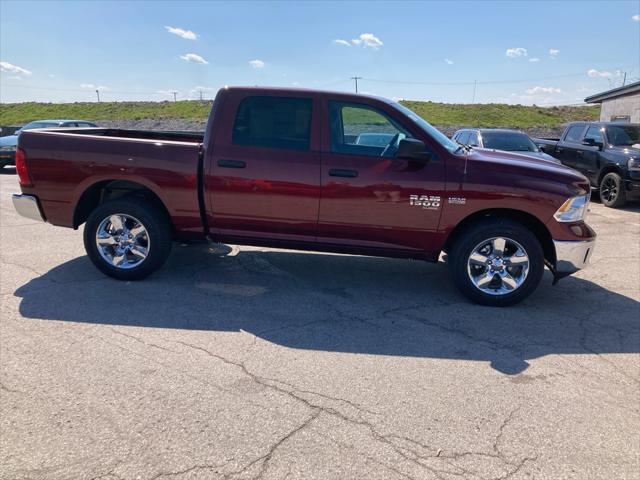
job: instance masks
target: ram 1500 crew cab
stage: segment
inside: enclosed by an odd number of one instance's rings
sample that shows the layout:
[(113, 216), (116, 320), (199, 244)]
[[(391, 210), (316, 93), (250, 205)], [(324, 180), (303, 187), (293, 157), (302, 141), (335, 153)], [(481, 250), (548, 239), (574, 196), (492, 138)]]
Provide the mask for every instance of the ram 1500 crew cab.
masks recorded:
[(589, 122), (576, 122), (568, 125), (559, 139), (533, 139), (540, 149), (558, 159), (564, 164), (581, 172), (589, 179), (591, 185), (598, 189), (601, 201), (605, 206), (614, 208), (623, 206), (627, 200), (640, 200), (640, 125), (627, 123)]
[(527, 297), (539, 284), (546, 264), (557, 280), (585, 266), (594, 247), (595, 233), (583, 220), (589, 200), (589, 183), (584, 176), (565, 166), (506, 152), (478, 150), (456, 144), (410, 110), (394, 102), (370, 96), (319, 91), (266, 88), (224, 88), (217, 94), (204, 135), (107, 129), (29, 130), (20, 135), (16, 161), (22, 193), (12, 196), (16, 210), (24, 216), (75, 229), (84, 224), (84, 243), (89, 258), (103, 273), (122, 280), (142, 279), (163, 265), (174, 241), (201, 240), (296, 249), (422, 259), (437, 262), (441, 252), (446, 252), (454, 283), (471, 301), (504, 307)]

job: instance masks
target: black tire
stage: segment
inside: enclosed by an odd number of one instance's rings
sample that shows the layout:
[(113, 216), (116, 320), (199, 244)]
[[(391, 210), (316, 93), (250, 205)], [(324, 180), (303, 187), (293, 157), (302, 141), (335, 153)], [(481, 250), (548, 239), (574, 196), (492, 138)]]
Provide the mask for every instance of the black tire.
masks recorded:
[[(84, 230), (84, 242), (86, 253), (94, 265), (101, 271), (111, 277), (121, 280), (142, 280), (161, 267), (167, 259), (170, 253), (172, 245), (172, 233), (171, 226), (166, 214), (162, 210), (146, 200), (135, 197), (125, 197), (125, 198), (108, 201), (99, 206), (89, 215)], [(132, 217), (142, 223), (146, 231), (144, 237), (148, 246), (146, 257), (140, 264), (127, 269), (115, 267), (105, 259), (99, 251), (96, 242), (96, 235), (102, 221), (117, 213)]]
[[(455, 285), (463, 295), (474, 302), (482, 305), (500, 307), (513, 305), (525, 299), (536, 289), (541, 280), (544, 270), (544, 254), (538, 238), (525, 226), (510, 219), (498, 218), (489, 218), (470, 225), (462, 232), (457, 237), (448, 256), (448, 262)], [(524, 250), (529, 259), (529, 269), (522, 283), (513, 291), (499, 295), (484, 292), (474, 284), (470, 277), (468, 264), (471, 254), (477, 246), (488, 240), (496, 237), (505, 238), (518, 243)]]
[(616, 208), (621, 207), (626, 204), (627, 199), (626, 196), (626, 192), (623, 180), (619, 174), (614, 172), (610, 172), (601, 179), (599, 187), (599, 193), (602, 204), (607, 207)]

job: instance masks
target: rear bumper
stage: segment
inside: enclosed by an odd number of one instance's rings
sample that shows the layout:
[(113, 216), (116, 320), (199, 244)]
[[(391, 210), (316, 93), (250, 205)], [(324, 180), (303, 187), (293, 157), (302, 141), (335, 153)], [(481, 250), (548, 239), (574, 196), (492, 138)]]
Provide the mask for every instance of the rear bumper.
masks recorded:
[(557, 276), (561, 277), (569, 275), (574, 273), (586, 266), (594, 249), (596, 240), (595, 238), (585, 241), (553, 241), (556, 253), (556, 263), (555, 268)]
[(37, 197), (31, 195), (17, 194), (12, 194), (12, 201), (15, 209), (18, 214), (24, 217), (35, 220), (45, 222), (45, 218), (41, 210)]

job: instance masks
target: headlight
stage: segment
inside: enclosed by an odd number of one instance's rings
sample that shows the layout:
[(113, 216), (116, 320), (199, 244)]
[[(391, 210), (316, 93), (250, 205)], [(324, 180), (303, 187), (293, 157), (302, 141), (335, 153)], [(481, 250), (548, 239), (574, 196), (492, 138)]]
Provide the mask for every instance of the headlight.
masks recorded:
[(640, 158), (630, 158), (627, 163), (628, 169), (631, 171), (640, 171)]
[(0, 151), (15, 151), (17, 147), (16, 145), (9, 145), (7, 146), (2, 146), (0, 147)]
[(587, 210), (588, 202), (589, 204), (590, 192), (589, 194), (573, 197), (564, 202), (554, 215), (554, 218), (559, 222), (574, 222), (581, 221), (584, 217)]

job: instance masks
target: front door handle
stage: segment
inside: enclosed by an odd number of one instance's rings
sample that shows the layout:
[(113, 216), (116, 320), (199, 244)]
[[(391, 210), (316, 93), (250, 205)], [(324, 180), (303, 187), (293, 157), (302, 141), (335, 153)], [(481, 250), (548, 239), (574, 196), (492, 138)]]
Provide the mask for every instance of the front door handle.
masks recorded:
[(219, 159), (217, 163), (218, 166), (224, 168), (245, 168), (246, 166), (246, 162), (238, 160), (220, 159)]
[(358, 172), (354, 170), (342, 169), (330, 169), (329, 171), (329, 175), (335, 177), (341, 177), (354, 178), (358, 176)]

